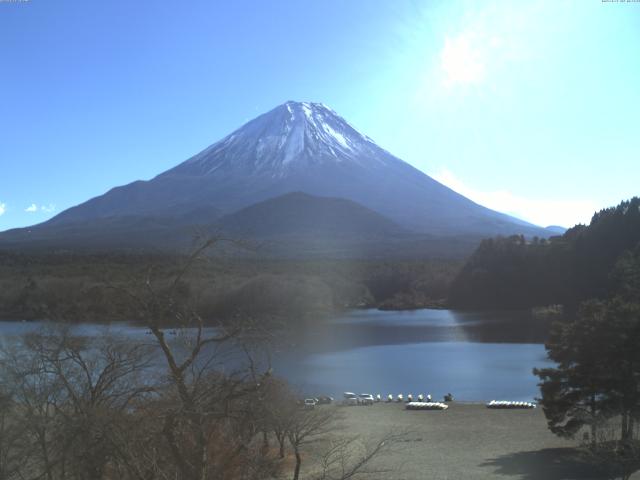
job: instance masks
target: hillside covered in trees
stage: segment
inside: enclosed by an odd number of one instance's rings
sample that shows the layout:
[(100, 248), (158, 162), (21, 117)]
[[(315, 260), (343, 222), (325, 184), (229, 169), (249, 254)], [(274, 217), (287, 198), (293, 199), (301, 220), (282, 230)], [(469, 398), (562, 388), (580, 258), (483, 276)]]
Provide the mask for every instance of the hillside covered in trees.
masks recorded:
[(484, 240), (462, 269), (452, 284), (449, 296), (449, 303), (456, 308), (526, 308), (560, 303), (571, 310), (585, 299), (607, 297), (616, 284), (616, 279), (625, 264), (625, 259), (640, 248), (640, 198), (635, 197), (616, 206), (595, 213), (589, 225), (576, 225), (563, 235), (546, 240), (534, 238), (530, 241), (521, 236), (501, 237)]
[[(181, 291), (198, 309), (206, 319), (235, 319), (237, 315), (303, 324), (306, 320), (324, 316), (348, 308), (417, 308), (443, 303), (450, 285), (462, 262), (453, 260), (389, 261), (307, 260), (270, 260), (259, 258), (243, 259), (214, 256), (201, 263), (182, 279)], [(71, 254), (20, 254), (0, 252), (0, 319), (9, 320), (55, 318), (71, 322), (94, 321), (135, 320), (123, 306), (121, 289), (132, 284), (142, 284), (148, 279), (155, 281), (158, 289), (163, 290), (185, 261), (182, 256), (115, 254), (93, 255)]]

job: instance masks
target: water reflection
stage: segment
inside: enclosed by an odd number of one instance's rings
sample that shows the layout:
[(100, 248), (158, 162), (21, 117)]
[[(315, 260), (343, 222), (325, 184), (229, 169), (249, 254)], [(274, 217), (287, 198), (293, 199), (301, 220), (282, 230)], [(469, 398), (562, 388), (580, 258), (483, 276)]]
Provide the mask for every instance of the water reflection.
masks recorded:
[(547, 321), (532, 318), (530, 313), (521, 311), (505, 312), (460, 312), (449, 310), (422, 309), (413, 311), (392, 311), (362, 310), (350, 312), (339, 316), (327, 323), (318, 323), (295, 330), (287, 337), (292, 345), (297, 345), (309, 352), (328, 352), (355, 348), (363, 346), (442, 342), (463, 342), (531, 344), (541, 344), (545, 341), (549, 326)]
[(277, 350), (274, 359), (275, 371), (297, 385), (302, 392), (339, 395), (344, 390), (384, 394), (431, 393), (436, 399), (448, 392), (452, 392), (458, 399), (481, 401), (496, 398), (519, 400), (531, 400), (538, 394), (537, 379), (531, 374), (532, 368), (548, 365), (543, 345), (548, 325), (534, 319), (526, 312), (461, 312), (426, 309), (406, 312), (369, 310), (355, 311), (337, 317), (327, 324), (318, 324), (290, 333)]
[[(286, 378), (304, 394), (326, 394), (337, 396), (346, 390), (386, 395), (430, 393), (438, 400), (449, 391), (462, 400), (483, 401), (492, 399), (531, 400), (538, 396), (537, 379), (531, 373), (532, 368), (549, 365), (542, 345), (549, 324), (534, 320), (527, 312), (461, 312), (425, 309), (416, 311), (388, 311), (366, 310), (348, 312), (331, 320), (280, 333), (264, 357), (272, 363), (275, 374)], [(109, 326), (86, 324), (72, 326), (72, 332), (77, 335), (96, 336), (112, 334), (147, 343), (154, 343), (146, 328), (125, 323), (114, 323)], [(47, 322), (1, 322), (0, 335), (10, 343), (11, 337), (46, 327)], [(232, 352), (222, 352), (220, 368), (228, 368), (240, 360), (233, 360)], [(180, 342), (179, 334), (171, 341)]]

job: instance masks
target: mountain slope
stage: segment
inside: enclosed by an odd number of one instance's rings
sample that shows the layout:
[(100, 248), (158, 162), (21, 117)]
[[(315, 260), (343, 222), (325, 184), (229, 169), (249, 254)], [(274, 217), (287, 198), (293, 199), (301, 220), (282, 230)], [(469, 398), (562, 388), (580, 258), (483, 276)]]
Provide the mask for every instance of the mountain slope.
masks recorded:
[(242, 237), (246, 236), (255, 238), (276, 237), (291, 235), (321, 237), (366, 238), (396, 236), (407, 234), (406, 230), (379, 214), (351, 201), (337, 198), (326, 198), (313, 196), (299, 192), (294, 192), (264, 201), (245, 208), (233, 214), (223, 217), (219, 223), (221, 230)]
[[(19, 240), (24, 246), (34, 241), (44, 245), (52, 238), (61, 246), (71, 231), (75, 243), (83, 241), (83, 230), (89, 246), (99, 234), (101, 228), (109, 228), (104, 237), (112, 237), (115, 230), (126, 237), (128, 228), (136, 231), (135, 237), (142, 235), (135, 222), (160, 224), (170, 237), (173, 225), (178, 231), (189, 225), (211, 225), (218, 219), (260, 202), (293, 192), (302, 192), (315, 196), (339, 198), (355, 202), (397, 224), (407, 231), (434, 236), (466, 236), (473, 237), (515, 234), (550, 236), (544, 229), (479, 205), (448, 188), (378, 146), (369, 138), (357, 131), (335, 112), (322, 104), (288, 102), (256, 118), (186, 161), (148, 181), (138, 181), (112, 189), (104, 194), (63, 212), (43, 224), (0, 234), (0, 244)], [(158, 235), (156, 247), (162, 246), (166, 235)], [(151, 234), (143, 244), (155, 243)], [(104, 238), (100, 244), (109, 244)]]
[(544, 230), (522, 221), (480, 206), (444, 186), (376, 145), (372, 140), (358, 132), (334, 112), (322, 104), (288, 102), (258, 117), (188, 160), (148, 181), (139, 181), (113, 189), (103, 195), (63, 212), (47, 223), (53, 224), (85, 220), (90, 218), (125, 215), (152, 215), (163, 216), (180, 215), (197, 208), (214, 207), (228, 213), (272, 197), (295, 191), (317, 195), (350, 199), (384, 215), (406, 227), (417, 231), (439, 234), (497, 234), (526, 233), (544, 235)]
[[(237, 248), (230, 244), (223, 245), (222, 251), (229, 255), (245, 257), (258, 254), (262, 257), (278, 258), (387, 259), (405, 260), (467, 257), (478, 244), (481, 238), (472, 236), (444, 237), (410, 232), (385, 217), (350, 200), (312, 196), (304, 193), (294, 192), (260, 202), (210, 222), (216, 211), (199, 210), (195, 213), (179, 217), (117, 216), (89, 219), (83, 222), (62, 223), (45, 228), (17, 229), (0, 234), (0, 248), (12, 251), (45, 251), (91, 253), (115, 250), (140, 253), (171, 251), (189, 251), (205, 236), (220, 236), (247, 242), (247, 248)], [(194, 220), (198, 216), (204, 220), (199, 224)]]

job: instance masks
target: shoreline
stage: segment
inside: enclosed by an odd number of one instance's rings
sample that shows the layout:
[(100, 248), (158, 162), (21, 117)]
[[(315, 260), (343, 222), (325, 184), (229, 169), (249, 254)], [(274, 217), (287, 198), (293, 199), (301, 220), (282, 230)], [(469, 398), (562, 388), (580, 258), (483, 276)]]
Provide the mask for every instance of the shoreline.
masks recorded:
[[(394, 404), (383, 407), (379, 404), (369, 407), (346, 407), (337, 409), (345, 415), (340, 424), (344, 433), (358, 437), (364, 446), (389, 432), (406, 432), (405, 439), (390, 448), (389, 452), (374, 461), (373, 468), (386, 468), (388, 472), (366, 477), (371, 480), (399, 480), (418, 479), (441, 480), (502, 480), (506, 478), (552, 480), (606, 478), (599, 475), (580, 448), (580, 441), (560, 438), (549, 432), (542, 408), (530, 409), (492, 410), (479, 403), (453, 401), (445, 411), (427, 411), (405, 410), (404, 405)], [(308, 452), (311, 459), (320, 451), (322, 445)], [(630, 479), (640, 480), (640, 472), (636, 472)]]

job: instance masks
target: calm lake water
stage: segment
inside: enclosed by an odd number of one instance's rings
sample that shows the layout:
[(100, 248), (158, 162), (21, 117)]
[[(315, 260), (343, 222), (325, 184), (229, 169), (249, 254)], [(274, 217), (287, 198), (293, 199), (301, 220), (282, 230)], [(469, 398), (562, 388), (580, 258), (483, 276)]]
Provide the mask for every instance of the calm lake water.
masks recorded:
[[(532, 400), (538, 395), (537, 378), (532, 375), (532, 368), (550, 365), (546, 358), (543, 344), (545, 328), (526, 314), (515, 312), (480, 313), (425, 309), (413, 311), (389, 311), (365, 310), (353, 311), (326, 322), (286, 333), (273, 348), (271, 360), (275, 375), (285, 377), (304, 395), (328, 394), (339, 398), (344, 390), (377, 394), (430, 394), (438, 400), (447, 392), (453, 393), (457, 400), (484, 401), (493, 399)], [(43, 328), (42, 322), (0, 322), (0, 336), (7, 341), (13, 336)], [(117, 323), (109, 327), (108, 332), (144, 341), (152, 341), (144, 327)], [(105, 334), (106, 326), (83, 324), (74, 327), (74, 333), (88, 336)]]
[(274, 356), (275, 371), (288, 379), (306, 394), (329, 394), (338, 398), (343, 391), (363, 392), (375, 394), (430, 394), (437, 400), (450, 391), (458, 400), (485, 401), (493, 399), (532, 400), (539, 395), (537, 380), (532, 374), (532, 368), (552, 365), (546, 358), (543, 344), (546, 327), (535, 321), (528, 314), (515, 312), (477, 313), (424, 309), (413, 311), (390, 311), (364, 310), (351, 312), (335, 319), (327, 324), (293, 334), (293, 341)]

